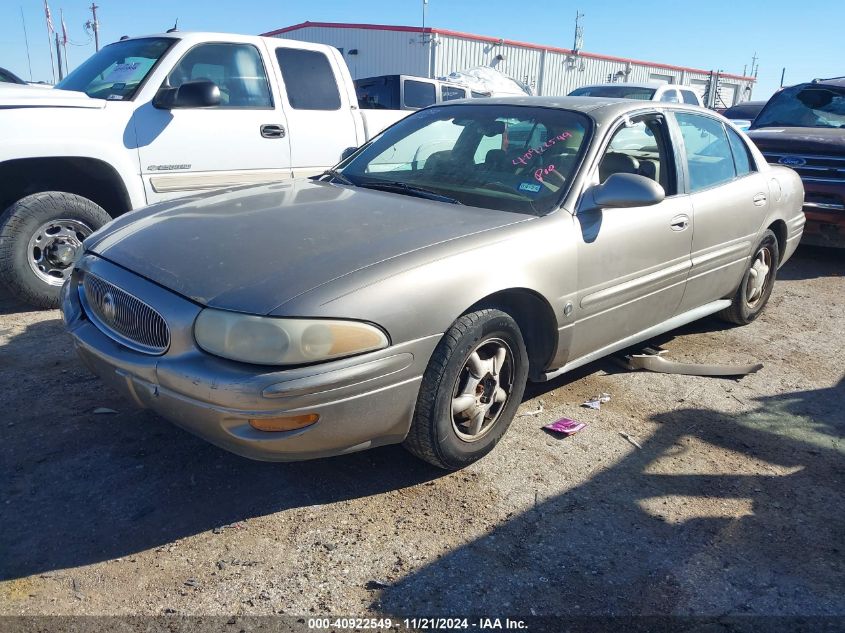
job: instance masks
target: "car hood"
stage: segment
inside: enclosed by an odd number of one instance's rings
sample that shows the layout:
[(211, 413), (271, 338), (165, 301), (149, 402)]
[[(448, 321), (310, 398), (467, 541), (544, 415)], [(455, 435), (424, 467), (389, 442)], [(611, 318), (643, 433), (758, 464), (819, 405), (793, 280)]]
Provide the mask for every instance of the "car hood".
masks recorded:
[(286, 183), (231, 189), (154, 206), (122, 216), (85, 240), (85, 249), (205, 306), (265, 315), (283, 303), (311, 289), (363, 268), (450, 240), (531, 219), (532, 216), (426, 200), (402, 195), (297, 179)]
[(762, 152), (779, 152), (797, 154), (805, 153), (840, 154), (845, 153), (845, 129), (839, 128), (787, 127), (766, 127), (764, 128), (750, 129), (746, 133), (754, 142)]
[(81, 92), (53, 89), (47, 89), (34, 86), (12, 85), (0, 85), (0, 108), (20, 107), (33, 108), (57, 107), (64, 108), (78, 108), (101, 109), (105, 107), (106, 101), (99, 99), (93, 99)]

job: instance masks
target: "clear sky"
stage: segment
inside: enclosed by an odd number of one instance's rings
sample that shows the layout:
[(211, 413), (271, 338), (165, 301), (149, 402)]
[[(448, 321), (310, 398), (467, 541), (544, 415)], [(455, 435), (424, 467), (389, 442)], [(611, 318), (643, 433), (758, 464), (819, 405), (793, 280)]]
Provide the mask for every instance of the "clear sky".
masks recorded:
[[(429, 0), (427, 25), (449, 29), (568, 48), (572, 46), (576, 8), (584, 14), (584, 51), (741, 74), (756, 52), (759, 59), (759, 82), (753, 98), (766, 99), (779, 86), (782, 68), (786, 67), (786, 83), (797, 83), (814, 77), (845, 76), (845, 0), (707, 0), (695, 2), (660, 0), (547, 0)], [(178, 17), (180, 29), (238, 32), (256, 34), (308, 20), (392, 24), (418, 26), (422, 20), (422, 0), (242, 0), (234, 3), (215, 0), (97, 0), (101, 45), (117, 40), (121, 35), (140, 35), (167, 30)], [(0, 0), (0, 65), (29, 80), (29, 70), (21, 18), (22, 8), (28, 34), (34, 80), (51, 80), (43, 0)], [(94, 43), (82, 25), (90, 18), (90, 0), (49, 0), (54, 23), (59, 30), (59, 9), (64, 9), (69, 38), (75, 45), (67, 47), (71, 69), (94, 52)]]

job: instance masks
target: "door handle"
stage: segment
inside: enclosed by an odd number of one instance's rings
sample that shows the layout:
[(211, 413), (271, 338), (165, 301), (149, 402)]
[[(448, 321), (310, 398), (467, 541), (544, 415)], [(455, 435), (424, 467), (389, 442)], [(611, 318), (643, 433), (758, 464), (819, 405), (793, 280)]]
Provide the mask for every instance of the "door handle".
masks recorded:
[(285, 129), (282, 125), (274, 124), (266, 124), (260, 126), (260, 132), (262, 137), (271, 139), (278, 138), (284, 138), (286, 133)]
[(689, 225), (689, 220), (688, 216), (684, 215), (680, 215), (673, 218), (670, 223), (670, 226), (673, 231), (682, 231), (686, 229)]
[(766, 204), (767, 200), (767, 196), (763, 193), (759, 193), (753, 197), (753, 203), (757, 206), (762, 206)]

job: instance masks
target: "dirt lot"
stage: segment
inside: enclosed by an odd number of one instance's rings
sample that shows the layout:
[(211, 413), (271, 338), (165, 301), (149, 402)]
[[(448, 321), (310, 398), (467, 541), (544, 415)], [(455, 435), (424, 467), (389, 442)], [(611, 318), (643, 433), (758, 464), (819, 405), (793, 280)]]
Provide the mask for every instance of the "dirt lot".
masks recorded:
[[(0, 295), (0, 377), (2, 512), (0, 544), (0, 614), (391, 614), (395, 616), (574, 614), (845, 614), (845, 461), (845, 253), (804, 249), (784, 268), (766, 313), (750, 327), (732, 329), (710, 319), (658, 340), (678, 360), (765, 364), (760, 373), (735, 380), (625, 372), (607, 360), (545, 385), (531, 386), (519, 416), (497, 450), (478, 464), (454, 475), (433, 470), (395, 446), (331, 460), (292, 464), (256, 463), (228, 454), (133, 406), (105, 388), (77, 362), (57, 312), (33, 312)], [(580, 434), (558, 441), (539, 427), (564, 415), (589, 424)], [(608, 391), (613, 399), (596, 412), (579, 406), (588, 396)], [(93, 413), (99, 406), (116, 410), (116, 414)]]

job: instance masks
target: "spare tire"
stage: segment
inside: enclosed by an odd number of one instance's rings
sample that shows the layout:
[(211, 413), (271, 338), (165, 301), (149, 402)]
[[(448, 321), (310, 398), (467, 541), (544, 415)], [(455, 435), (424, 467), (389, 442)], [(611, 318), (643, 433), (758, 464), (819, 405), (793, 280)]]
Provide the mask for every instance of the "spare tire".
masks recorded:
[(12, 204), (0, 217), (0, 281), (19, 299), (38, 308), (53, 308), (58, 306), (61, 286), (70, 274), (77, 258), (82, 252), (82, 240), (112, 219), (107, 212), (89, 199), (70, 193), (50, 191), (30, 195)]

